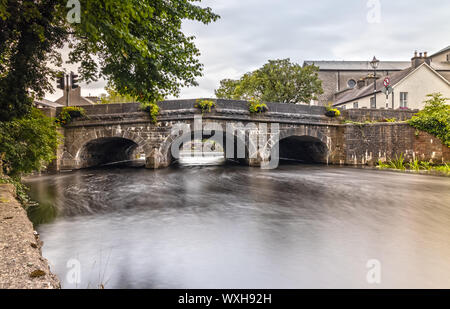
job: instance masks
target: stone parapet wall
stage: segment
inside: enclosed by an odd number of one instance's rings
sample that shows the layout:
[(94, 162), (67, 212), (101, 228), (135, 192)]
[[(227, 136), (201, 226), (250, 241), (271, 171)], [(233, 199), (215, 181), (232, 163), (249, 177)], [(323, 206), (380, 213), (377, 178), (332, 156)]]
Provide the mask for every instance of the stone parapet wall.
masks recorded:
[[(83, 106), (88, 116), (89, 115), (123, 114), (127, 114), (140, 112), (140, 103), (120, 103), (116, 104), (102, 104), (87, 106)], [(325, 114), (325, 107), (313, 106), (302, 104), (269, 103), (266, 103), (269, 109), (269, 113), (300, 114), (321, 116)], [(187, 100), (170, 100), (157, 103), (160, 108), (161, 112), (170, 111), (195, 110), (196, 99), (191, 99)], [(204, 99), (207, 100), (212, 100), (216, 102), (217, 108), (219, 110), (229, 110), (242, 111), (248, 113), (248, 101), (215, 99)], [(61, 112), (62, 107), (57, 107), (57, 114)]]
[(398, 121), (404, 121), (412, 118), (419, 110), (403, 110), (381, 109), (350, 109), (342, 111), (342, 117), (349, 120), (357, 122), (374, 121), (382, 121), (386, 119), (391, 119), (395, 118)]

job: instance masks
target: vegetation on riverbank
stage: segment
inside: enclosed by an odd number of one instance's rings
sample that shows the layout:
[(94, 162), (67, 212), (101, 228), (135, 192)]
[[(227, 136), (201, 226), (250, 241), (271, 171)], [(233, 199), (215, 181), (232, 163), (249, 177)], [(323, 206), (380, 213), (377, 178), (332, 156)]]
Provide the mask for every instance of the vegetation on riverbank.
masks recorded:
[(29, 173), (40, 170), (54, 159), (56, 158), (56, 149), (62, 137), (57, 131), (57, 125), (53, 119), (44, 115), (38, 108), (32, 108), (31, 113), (19, 118), (9, 121), (0, 122), (0, 173), (7, 175), (13, 178), (19, 177), (23, 174)]
[(29, 188), (21, 182), (19, 178), (12, 178), (5, 175), (0, 175), (0, 184), (12, 184), (15, 188), (17, 200), (26, 208), (28, 205), (32, 204), (32, 202), (28, 194)]
[(426, 172), (443, 175), (450, 176), (450, 164), (437, 165), (430, 162), (417, 160), (417, 159), (407, 162), (403, 156), (401, 155), (397, 157), (386, 162), (379, 160), (377, 164), (377, 168), (382, 169), (380, 170), (387, 169), (402, 171), (411, 171), (419, 173), (422, 172)]
[(431, 134), (441, 139), (444, 144), (450, 147), (450, 105), (446, 104), (449, 99), (444, 97), (439, 93), (434, 93), (427, 96), (431, 99), (425, 101), (426, 104), (424, 109), (419, 112), (408, 121), (408, 124), (417, 129)]
[(41, 170), (46, 165), (56, 158), (56, 150), (62, 137), (57, 131), (57, 125), (53, 118), (47, 117), (38, 109), (32, 108), (31, 113), (21, 118), (16, 118), (11, 121), (6, 121), (0, 122), (0, 183), (8, 183), (13, 184), (16, 188), (18, 198), (24, 206), (29, 204), (30, 200), (27, 195), (27, 187), (21, 183), (22, 175)]

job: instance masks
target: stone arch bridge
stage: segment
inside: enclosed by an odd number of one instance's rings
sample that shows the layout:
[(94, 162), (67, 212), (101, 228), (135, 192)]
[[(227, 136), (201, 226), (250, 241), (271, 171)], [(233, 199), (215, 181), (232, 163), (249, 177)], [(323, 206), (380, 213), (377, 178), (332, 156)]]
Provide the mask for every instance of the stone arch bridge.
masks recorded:
[[(343, 164), (372, 164), (380, 159), (392, 158), (401, 153), (407, 157), (430, 158), (439, 161), (448, 161), (448, 151), (426, 134), (417, 137), (414, 130), (404, 123), (379, 123), (362, 126), (342, 123), (342, 119), (325, 117), (325, 107), (274, 103), (267, 104), (270, 112), (255, 115), (248, 112), (248, 103), (244, 101), (216, 100), (216, 107), (212, 112), (202, 115), (199, 126), (200, 110), (195, 107), (196, 100), (178, 100), (160, 102), (160, 113), (157, 124), (153, 123), (147, 113), (140, 111), (138, 103), (115, 104), (84, 106), (88, 116), (73, 121), (63, 129), (64, 142), (58, 151), (55, 167), (58, 170), (72, 170), (146, 157), (146, 168), (162, 168), (170, 166), (176, 159), (173, 155), (173, 149), (194, 138), (201, 139), (214, 137), (219, 140), (225, 150), (226, 158), (257, 167), (270, 160), (275, 148), (281, 159), (292, 159), (312, 163)], [(363, 116), (359, 115), (360, 111), (345, 111), (342, 115), (348, 119), (370, 117), (374, 120), (383, 118), (384, 112), (367, 110)], [(398, 119), (411, 117), (407, 113), (398, 111)], [(189, 131), (174, 130), (179, 127), (189, 128)], [(254, 140), (265, 147), (258, 147), (252, 144)]]

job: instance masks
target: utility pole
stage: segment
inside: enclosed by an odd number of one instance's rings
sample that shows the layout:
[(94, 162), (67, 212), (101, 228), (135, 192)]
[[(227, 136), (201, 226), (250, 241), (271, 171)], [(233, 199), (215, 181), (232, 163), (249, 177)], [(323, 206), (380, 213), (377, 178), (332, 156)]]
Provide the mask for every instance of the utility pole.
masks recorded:
[(79, 87), (78, 82), (78, 77), (79, 76), (72, 72), (71, 71), (70, 75), (66, 74), (63, 73), (65, 72), (60, 72), (57, 77), (57, 88), (63, 90), (64, 96), (65, 94), (65, 106), (68, 107), (70, 103), (70, 91), (71, 89), (75, 89)]
[(380, 61), (374, 56), (373, 60), (370, 63), (370, 64), (374, 71), (374, 104), (376, 109), (376, 99), (377, 93), (376, 95), (377, 90), (376, 86), (377, 78), (376, 72), (379, 65)]
[(69, 106), (69, 79), (68, 75), (64, 74), (64, 72), (60, 72), (57, 77), (57, 88), (63, 90), (63, 92), (65, 99), (65, 106)]
[(67, 74), (65, 77), (66, 81), (66, 85), (65, 89), (66, 95), (66, 107), (70, 106), (69, 105), (69, 96), (70, 92), (69, 81), (69, 77)]

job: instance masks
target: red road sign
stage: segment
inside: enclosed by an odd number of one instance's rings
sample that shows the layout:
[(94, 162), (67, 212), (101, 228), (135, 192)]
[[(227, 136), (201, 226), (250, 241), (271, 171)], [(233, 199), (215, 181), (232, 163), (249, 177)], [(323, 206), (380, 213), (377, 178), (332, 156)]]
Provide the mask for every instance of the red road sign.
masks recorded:
[(385, 87), (388, 87), (390, 84), (390, 79), (391, 78), (387, 77), (385, 78), (383, 83)]

